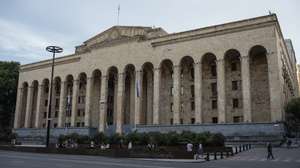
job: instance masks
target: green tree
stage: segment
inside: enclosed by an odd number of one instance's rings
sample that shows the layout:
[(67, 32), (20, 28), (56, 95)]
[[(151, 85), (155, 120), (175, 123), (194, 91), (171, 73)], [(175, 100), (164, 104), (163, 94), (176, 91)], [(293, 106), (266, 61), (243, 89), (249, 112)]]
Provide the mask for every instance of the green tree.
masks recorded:
[(16, 98), (18, 79), (19, 72), (19, 68), (20, 64), (17, 62), (10, 62), (0, 61), (0, 141), (8, 140), (11, 132), (11, 129), (13, 125), (13, 120), (15, 108)]
[(288, 131), (289, 135), (291, 132), (298, 132), (300, 131), (297, 125), (298, 124), (300, 123), (300, 97), (296, 98), (295, 98), (288, 102), (285, 107), (286, 117), (286, 123), (289, 133)]

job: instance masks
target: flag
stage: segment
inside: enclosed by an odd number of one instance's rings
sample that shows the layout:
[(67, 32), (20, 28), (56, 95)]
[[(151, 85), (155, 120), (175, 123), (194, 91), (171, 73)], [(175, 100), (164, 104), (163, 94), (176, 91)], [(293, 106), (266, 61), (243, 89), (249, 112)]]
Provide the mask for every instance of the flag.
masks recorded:
[(137, 97), (140, 97), (140, 80), (137, 80), (136, 85), (136, 91)]

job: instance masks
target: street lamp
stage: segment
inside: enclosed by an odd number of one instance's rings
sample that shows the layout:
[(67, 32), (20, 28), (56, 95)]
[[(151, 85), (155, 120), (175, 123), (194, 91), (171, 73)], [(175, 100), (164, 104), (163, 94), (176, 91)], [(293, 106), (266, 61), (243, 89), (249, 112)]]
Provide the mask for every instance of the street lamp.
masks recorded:
[(52, 52), (53, 53), (52, 64), (51, 74), (50, 91), (50, 97), (48, 109), (47, 127), (46, 144), (47, 149), (49, 146), (50, 130), (51, 118), (51, 114), (52, 98), (52, 90), (54, 69), (55, 53), (59, 53), (63, 52), (63, 49), (61, 47), (55, 46), (49, 46), (45, 48), (48, 52)]

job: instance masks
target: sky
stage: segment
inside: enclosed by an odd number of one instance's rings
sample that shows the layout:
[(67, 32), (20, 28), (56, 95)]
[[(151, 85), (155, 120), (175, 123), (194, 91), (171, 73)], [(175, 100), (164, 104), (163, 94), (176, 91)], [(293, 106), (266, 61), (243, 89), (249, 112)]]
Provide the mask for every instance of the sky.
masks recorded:
[(58, 56), (71, 54), (75, 52), (75, 47), (97, 34), (117, 24), (118, 5), (120, 5), (120, 10), (119, 25), (146, 26), (150, 26), (161, 27), (169, 33), (184, 31), (244, 19), (265, 15), (270, 11), (277, 14), (284, 37), (292, 40), (298, 62), (300, 64), (300, 0), (194, 0), (91, 0), (0, 0), (0, 61), (17, 61), (22, 64), (26, 64), (51, 58), (51, 54), (46, 52), (45, 47), (49, 45), (57, 45), (63, 48), (64, 52)]

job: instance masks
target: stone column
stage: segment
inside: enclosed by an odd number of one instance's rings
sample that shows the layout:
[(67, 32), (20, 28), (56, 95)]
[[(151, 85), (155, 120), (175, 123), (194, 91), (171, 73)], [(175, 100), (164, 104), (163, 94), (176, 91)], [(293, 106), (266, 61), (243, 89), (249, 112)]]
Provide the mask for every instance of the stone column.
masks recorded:
[(155, 68), (154, 71), (154, 79), (153, 94), (154, 92), (153, 99), (153, 124), (159, 124), (159, 100), (160, 102), (159, 98), (160, 94), (159, 96), (160, 86), (160, 74), (161, 76), (160, 70), (159, 68)]
[(101, 91), (99, 107), (100, 108), (99, 111), (100, 112), (99, 117), (99, 132), (104, 132), (106, 123), (106, 119), (107, 103), (107, 91), (108, 93), (107, 89), (108, 85), (107, 76), (102, 76), (101, 83)]
[(244, 122), (252, 122), (251, 104), (251, 98), (250, 81), (250, 71), (249, 56), (242, 56), (241, 59), (241, 66), (242, 84), (243, 104), (243, 109), (244, 115), (243, 113)]
[(141, 105), (142, 101), (142, 82), (141, 78), (142, 80), (142, 75), (143, 75), (142, 71), (136, 71), (135, 86), (135, 115), (134, 120), (135, 120), (134, 124), (140, 124)]
[(91, 106), (91, 94), (93, 82), (93, 78), (87, 78), (86, 91), (86, 95), (85, 110), (85, 125), (86, 127), (90, 127), (90, 122), (91, 118), (90, 120)]
[(44, 85), (39, 85), (38, 87), (37, 102), (36, 107), (37, 105), (36, 109), (35, 124), (35, 128), (39, 128), (40, 126), (40, 117), (41, 113), (42, 101), (43, 93)]
[(180, 119), (181, 103), (180, 99), (181, 95), (181, 69), (180, 65), (174, 65), (173, 70), (173, 103), (174, 107), (173, 116), (173, 123), (176, 124), (180, 124)]
[(117, 107), (116, 124), (116, 133), (122, 133), (122, 124), (124, 113), (124, 89), (125, 84), (124, 76), (126, 76), (122, 73), (119, 73), (118, 76), (118, 80), (117, 97)]
[(23, 93), (24, 89), (22, 88), (18, 88), (17, 96), (16, 105), (14, 120), (14, 127), (15, 129), (20, 127), (20, 122), (22, 110), (22, 105), (23, 99), (22, 101), (23, 95)]
[(225, 123), (226, 115), (226, 110), (225, 105), (226, 107), (225, 94), (225, 64), (223, 59), (219, 59), (221, 60), (217, 60), (217, 82), (218, 100), (218, 122), (221, 123)]
[(61, 84), (60, 97), (59, 108), (58, 123), (58, 127), (64, 127), (64, 123), (63, 122), (66, 111), (66, 94), (67, 92), (66, 87), (67, 83), (66, 85), (67, 82), (66, 81), (62, 81)]
[(203, 122), (202, 117), (202, 84), (202, 64), (200, 63), (195, 63), (194, 66), (194, 86), (195, 104), (195, 122), (199, 124)]
[(72, 102), (71, 121), (71, 127), (75, 127), (76, 116), (77, 112), (77, 105), (78, 99), (77, 101), (79, 89), (79, 82), (78, 80), (74, 80), (73, 83), (73, 89)]
[(33, 86), (30, 86), (29, 88), (28, 86), (27, 102), (26, 108), (25, 121), (25, 128), (29, 128), (30, 126), (30, 121), (32, 113), (32, 106), (33, 94), (33, 90), (34, 90)]
[(278, 60), (278, 58), (280, 58), (281, 57), (277, 55), (280, 53), (274, 52), (269, 52), (268, 54), (267, 52), (268, 72), (269, 85), (270, 103), (270, 108), (271, 118), (271, 122), (275, 122), (284, 120), (283, 115), (284, 110), (282, 100), (283, 84), (282, 86), (283, 80), (282, 82), (283, 78), (281, 76)]

